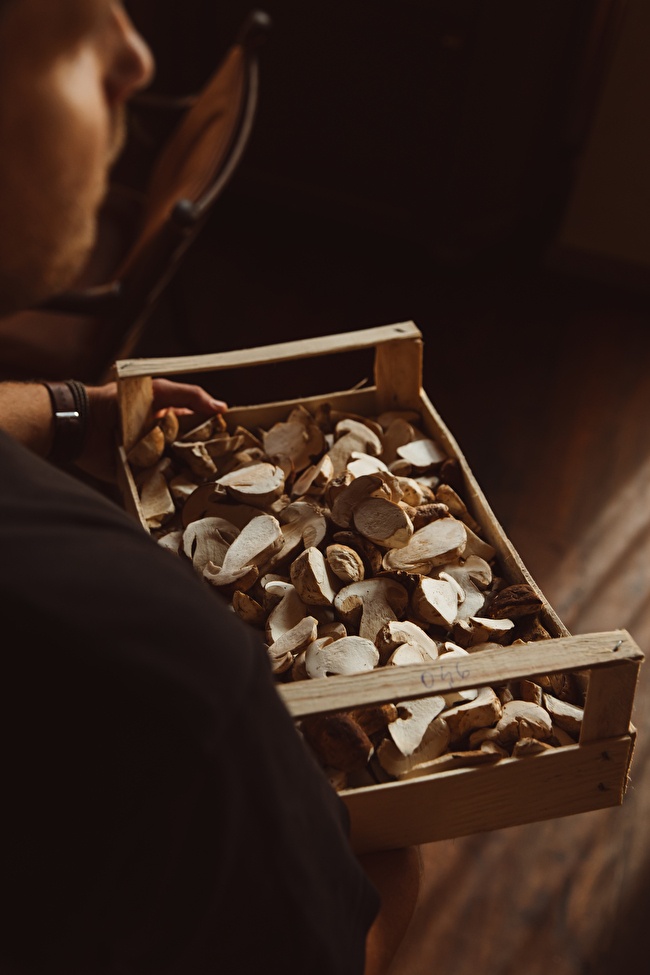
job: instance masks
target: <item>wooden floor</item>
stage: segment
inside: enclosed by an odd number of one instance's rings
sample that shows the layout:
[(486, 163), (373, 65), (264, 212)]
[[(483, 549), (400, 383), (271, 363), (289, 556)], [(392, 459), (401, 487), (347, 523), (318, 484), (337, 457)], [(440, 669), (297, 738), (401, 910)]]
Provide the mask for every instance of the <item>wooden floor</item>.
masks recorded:
[[(180, 277), (141, 349), (145, 353), (213, 351), (414, 319), (425, 336), (425, 389), (455, 434), (496, 513), (538, 583), (572, 633), (627, 628), (643, 650), (650, 650), (650, 311), (647, 300), (549, 273), (536, 255), (513, 250), (468, 269), (436, 269), (422, 250), (405, 242), (321, 227), (289, 213), (259, 210), (242, 219), (235, 200), (232, 213), (221, 211), (218, 227)], [(634, 718), (639, 735), (623, 807), (424, 846), (425, 873), (420, 905), (391, 975), (633, 975), (647, 971), (650, 947), (650, 745), (650, 669), (642, 667)], [(323, 374), (313, 366), (311, 373), (295, 369), (282, 378), (282, 392), (264, 388), (257, 375), (224, 382), (219, 391), (235, 402), (250, 400), (251, 382), (261, 400), (306, 392)], [(352, 376), (336, 371), (328, 389), (341, 389)]]

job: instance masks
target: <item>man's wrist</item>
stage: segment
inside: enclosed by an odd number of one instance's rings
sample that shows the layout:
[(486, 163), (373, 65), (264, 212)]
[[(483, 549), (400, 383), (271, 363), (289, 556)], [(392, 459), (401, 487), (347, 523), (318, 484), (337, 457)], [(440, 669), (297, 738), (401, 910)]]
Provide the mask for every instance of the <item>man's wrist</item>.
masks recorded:
[(75, 380), (68, 380), (63, 382), (43, 382), (49, 393), (53, 412), (52, 443), (47, 458), (55, 463), (64, 464), (71, 463), (78, 459), (84, 448), (88, 418), (88, 399), (85, 385)]

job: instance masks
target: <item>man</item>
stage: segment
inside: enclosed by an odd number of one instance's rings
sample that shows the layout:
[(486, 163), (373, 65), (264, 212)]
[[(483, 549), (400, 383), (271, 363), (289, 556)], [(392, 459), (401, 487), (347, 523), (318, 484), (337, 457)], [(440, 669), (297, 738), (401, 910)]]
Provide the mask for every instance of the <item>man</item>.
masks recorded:
[[(101, 477), (110, 472), (110, 437), (115, 420), (114, 388), (87, 389), (74, 382), (53, 385), (0, 383), (0, 596), (3, 674), (0, 713), (4, 824), (0, 866), (3, 906), (0, 936), (0, 973), (80, 975), (247, 972), (280, 967), (283, 972), (337, 975), (385, 972), (407, 925), (416, 900), (418, 865), (414, 850), (364, 858), (362, 867), (349, 850), (343, 806), (306, 750), (278, 697), (261, 644), (184, 565), (157, 546), (116, 506), (42, 457), (64, 460)], [(96, 212), (105, 190), (108, 169), (122, 141), (124, 104), (152, 75), (151, 56), (119, 4), (110, 0), (0, 0), (0, 314), (10, 314), (72, 284), (94, 240)], [(157, 405), (208, 413), (225, 408), (197, 387), (157, 382)], [(75, 409), (58, 410), (60, 396), (71, 398)]]

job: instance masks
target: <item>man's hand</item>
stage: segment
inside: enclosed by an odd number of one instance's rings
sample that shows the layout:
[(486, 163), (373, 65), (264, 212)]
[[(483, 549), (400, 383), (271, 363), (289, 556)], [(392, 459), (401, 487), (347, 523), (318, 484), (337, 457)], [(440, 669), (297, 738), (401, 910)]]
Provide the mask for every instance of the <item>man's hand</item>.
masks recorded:
[[(114, 481), (116, 472), (115, 441), (118, 422), (117, 387), (115, 382), (97, 387), (87, 387), (89, 406), (88, 424), (84, 450), (76, 463), (79, 468), (92, 476), (105, 481)], [(214, 398), (198, 385), (179, 383), (161, 378), (153, 380), (153, 405), (155, 412), (171, 408), (179, 415), (199, 414), (208, 416), (224, 412), (228, 404)]]

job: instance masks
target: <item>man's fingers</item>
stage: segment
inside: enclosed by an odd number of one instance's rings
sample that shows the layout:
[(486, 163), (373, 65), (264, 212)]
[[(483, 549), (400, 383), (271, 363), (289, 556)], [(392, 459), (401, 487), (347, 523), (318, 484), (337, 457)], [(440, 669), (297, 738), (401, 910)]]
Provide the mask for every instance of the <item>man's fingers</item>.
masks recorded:
[(183, 409), (189, 412), (216, 413), (224, 412), (227, 408), (226, 403), (211, 396), (208, 392), (198, 385), (175, 382), (161, 378), (153, 380), (154, 408), (159, 409), (172, 407), (178, 410)]

